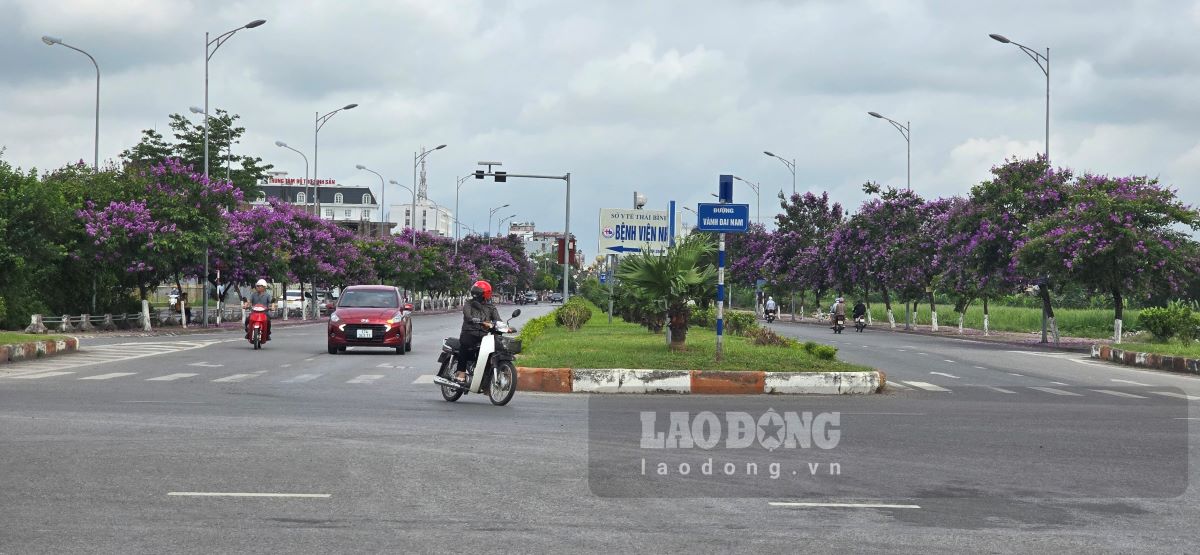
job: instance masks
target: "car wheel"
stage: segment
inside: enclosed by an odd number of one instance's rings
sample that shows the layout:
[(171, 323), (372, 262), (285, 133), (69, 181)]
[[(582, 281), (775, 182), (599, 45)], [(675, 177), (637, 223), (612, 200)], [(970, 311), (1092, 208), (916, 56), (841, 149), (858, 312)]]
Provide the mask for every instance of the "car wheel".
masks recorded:
[(338, 354), (339, 350), (336, 345), (330, 344), (327, 347), (328, 354), (333, 355)]
[(343, 353), (346, 352), (347, 348), (346, 346), (338, 346), (337, 349), (339, 353)]

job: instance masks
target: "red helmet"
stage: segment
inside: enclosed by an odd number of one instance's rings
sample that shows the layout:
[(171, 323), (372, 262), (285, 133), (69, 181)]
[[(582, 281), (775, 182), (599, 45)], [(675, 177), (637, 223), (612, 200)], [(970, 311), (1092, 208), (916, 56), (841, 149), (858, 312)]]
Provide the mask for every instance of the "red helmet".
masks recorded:
[(492, 295), (492, 287), (489, 282), (482, 280), (478, 280), (472, 285), (471, 290), (472, 295), (481, 296), (486, 301), (491, 299)]

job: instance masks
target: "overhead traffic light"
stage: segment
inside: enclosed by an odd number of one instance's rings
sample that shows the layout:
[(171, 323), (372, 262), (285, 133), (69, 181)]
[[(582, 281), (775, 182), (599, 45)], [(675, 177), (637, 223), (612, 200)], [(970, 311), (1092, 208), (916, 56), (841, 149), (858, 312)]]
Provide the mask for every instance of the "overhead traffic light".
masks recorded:
[(473, 173), (475, 174), (475, 178), (478, 179), (482, 180), (484, 178), (485, 172), (484, 170), (477, 170)]
[(502, 182), (506, 182), (506, 172), (496, 171), (494, 174), (494, 180), (498, 183)]

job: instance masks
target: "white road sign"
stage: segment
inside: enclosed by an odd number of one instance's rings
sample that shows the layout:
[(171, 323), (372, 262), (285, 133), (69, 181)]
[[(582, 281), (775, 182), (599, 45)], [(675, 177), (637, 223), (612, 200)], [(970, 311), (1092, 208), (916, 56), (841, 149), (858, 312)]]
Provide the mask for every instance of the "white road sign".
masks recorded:
[(671, 237), (670, 216), (668, 211), (650, 210), (618, 209), (605, 208), (600, 210), (600, 221), (598, 253), (623, 255), (645, 251), (659, 254), (668, 248)]

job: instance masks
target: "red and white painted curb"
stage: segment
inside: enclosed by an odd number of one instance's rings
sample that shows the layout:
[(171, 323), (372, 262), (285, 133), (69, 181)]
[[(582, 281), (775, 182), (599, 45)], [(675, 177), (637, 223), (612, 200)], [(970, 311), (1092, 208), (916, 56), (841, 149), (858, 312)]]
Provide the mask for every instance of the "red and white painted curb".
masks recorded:
[(858, 372), (786, 372), (665, 370), (643, 369), (587, 369), (518, 367), (518, 390), (557, 393), (619, 393), (708, 394), (868, 394), (880, 392), (886, 382), (886, 375), (881, 371)]
[(75, 352), (78, 348), (78, 339), (71, 337), (61, 340), (46, 340), (34, 341), (16, 344), (0, 345), (0, 364), (11, 362), (41, 358), (61, 353)]

